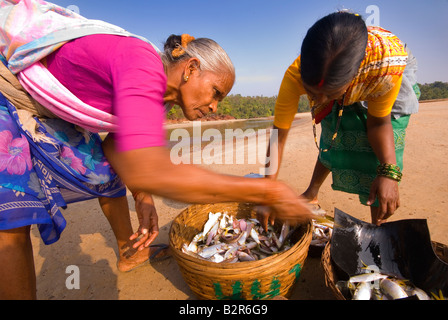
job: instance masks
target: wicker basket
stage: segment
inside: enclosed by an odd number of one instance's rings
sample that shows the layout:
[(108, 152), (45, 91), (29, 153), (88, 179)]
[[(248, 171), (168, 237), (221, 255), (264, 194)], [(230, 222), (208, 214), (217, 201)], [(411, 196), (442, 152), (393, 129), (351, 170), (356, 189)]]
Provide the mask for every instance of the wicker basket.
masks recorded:
[[(339, 300), (345, 300), (346, 298), (342, 293), (336, 286), (337, 281), (339, 280), (334, 270), (333, 265), (331, 260), (330, 249), (331, 245), (330, 242), (325, 246), (321, 259), (321, 263), (324, 271), (326, 285), (332, 290), (335, 296)], [(432, 241), (432, 246), (434, 251), (441, 260), (448, 263), (448, 247), (440, 243)]]
[(338, 280), (334, 271), (333, 272), (333, 267), (331, 259), (330, 252), (331, 242), (328, 242), (323, 251), (321, 259), (321, 263), (324, 271), (325, 281), (326, 286), (330, 288), (338, 300), (345, 300), (346, 298), (336, 286), (336, 284)]
[(299, 276), (307, 255), (312, 236), (312, 227), (311, 223), (298, 228), (295, 236), (299, 239), (289, 250), (257, 261), (230, 263), (216, 263), (196, 258), (182, 252), (181, 249), (184, 243), (189, 243), (197, 233), (201, 231), (208, 218), (209, 212), (225, 212), (238, 218), (255, 217), (253, 207), (248, 204), (230, 203), (219, 203), (221, 204), (198, 205), (192, 205), (180, 213), (173, 222), (170, 231), (170, 245), (172, 253), (186, 282), (197, 297), (201, 299), (243, 299), (248, 300), (271, 299), (277, 296), (288, 297), (295, 283)]

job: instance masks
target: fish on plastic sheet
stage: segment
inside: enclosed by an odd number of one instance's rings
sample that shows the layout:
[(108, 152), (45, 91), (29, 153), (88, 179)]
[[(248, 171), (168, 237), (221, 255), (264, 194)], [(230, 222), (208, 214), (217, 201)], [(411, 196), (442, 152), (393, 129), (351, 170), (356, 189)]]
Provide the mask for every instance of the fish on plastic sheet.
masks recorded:
[(337, 288), (352, 300), (386, 300), (407, 299), (430, 300), (432, 299), (428, 293), (412, 284), (409, 280), (401, 279), (378, 272), (367, 271), (367, 272), (350, 277), (348, 281), (338, 281), (336, 285)]
[[(351, 299), (356, 288), (362, 281), (356, 282), (361, 277), (370, 277), (369, 281), (371, 290), (371, 299), (415, 299), (426, 300), (430, 299), (445, 300), (448, 295), (448, 262), (434, 250), (434, 249), (426, 219), (410, 219), (387, 222), (378, 226), (363, 221), (349, 215), (335, 207), (334, 218), (334, 230), (331, 238), (330, 257), (338, 278), (345, 281), (339, 281), (335, 284), (346, 298)], [(363, 275), (368, 272), (381, 274)]]

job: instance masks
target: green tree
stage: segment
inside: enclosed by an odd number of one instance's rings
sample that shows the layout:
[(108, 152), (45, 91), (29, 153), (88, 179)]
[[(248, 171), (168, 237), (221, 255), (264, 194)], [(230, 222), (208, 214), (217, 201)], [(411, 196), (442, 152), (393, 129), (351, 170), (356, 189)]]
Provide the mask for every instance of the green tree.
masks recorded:
[(421, 92), (420, 101), (436, 99), (444, 99), (448, 98), (448, 83), (439, 81), (438, 81), (428, 84), (418, 84)]

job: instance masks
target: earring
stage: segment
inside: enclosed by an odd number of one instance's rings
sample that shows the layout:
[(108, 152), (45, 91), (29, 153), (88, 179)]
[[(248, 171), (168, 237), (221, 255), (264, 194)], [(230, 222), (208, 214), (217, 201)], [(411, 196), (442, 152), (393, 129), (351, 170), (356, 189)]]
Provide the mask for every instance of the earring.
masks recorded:
[(187, 82), (189, 78), (186, 74), (184, 77), (184, 81)]

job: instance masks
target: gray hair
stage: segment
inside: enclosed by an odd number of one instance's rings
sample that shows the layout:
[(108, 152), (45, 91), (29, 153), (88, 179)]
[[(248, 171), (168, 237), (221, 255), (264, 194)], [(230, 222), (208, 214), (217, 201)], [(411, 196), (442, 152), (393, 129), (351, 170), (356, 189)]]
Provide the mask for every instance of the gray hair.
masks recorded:
[[(233, 64), (229, 57), (222, 47), (213, 40), (206, 38), (199, 38), (192, 40), (185, 48), (181, 44), (181, 36), (171, 35), (164, 44), (164, 50), (161, 55), (163, 62), (167, 67), (180, 61), (194, 57), (200, 61), (200, 69), (204, 71), (209, 71), (215, 73), (229, 73), (235, 77), (235, 69)], [(182, 55), (173, 58), (173, 50), (177, 48), (182, 49)]]

